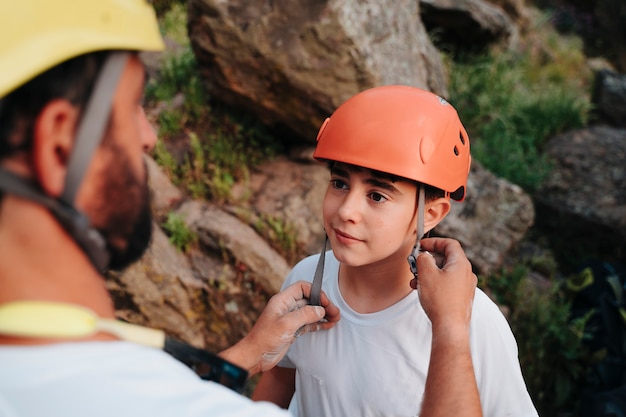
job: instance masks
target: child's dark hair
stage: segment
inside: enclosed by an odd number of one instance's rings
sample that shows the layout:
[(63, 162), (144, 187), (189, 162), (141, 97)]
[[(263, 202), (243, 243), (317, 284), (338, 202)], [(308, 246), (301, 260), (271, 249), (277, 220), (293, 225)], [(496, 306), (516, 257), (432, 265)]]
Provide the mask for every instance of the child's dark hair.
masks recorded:
[[(398, 181), (402, 181), (412, 183), (417, 186), (421, 184), (416, 181), (399, 176), (379, 171), (350, 164), (345, 164), (351, 172), (359, 172), (368, 171), (376, 178), (390, 181), (390, 182), (394, 183)], [(446, 192), (438, 188), (422, 183), (425, 188), (425, 197), (426, 201), (430, 201), (447, 196)], [(336, 163), (335, 161), (328, 161), (327, 165), (329, 170), (332, 171)]]

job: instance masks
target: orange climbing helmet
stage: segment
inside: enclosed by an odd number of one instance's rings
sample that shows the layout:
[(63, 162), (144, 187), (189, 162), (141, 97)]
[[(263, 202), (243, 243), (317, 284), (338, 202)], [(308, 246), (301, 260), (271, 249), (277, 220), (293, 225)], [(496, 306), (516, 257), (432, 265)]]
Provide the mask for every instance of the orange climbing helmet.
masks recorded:
[(454, 200), (461, 201), (465, 198), (466, 184), (471, 162), (469, 138), (455, 109), (446, 101), (433, 93), (410, 86), (392, 85), (368, 89), (347, 100), (324, 122), (317, 135), (317, 144), (313, 157), (322, 161), (335, 161), (359, 166), (399, 176), (445, 190)]

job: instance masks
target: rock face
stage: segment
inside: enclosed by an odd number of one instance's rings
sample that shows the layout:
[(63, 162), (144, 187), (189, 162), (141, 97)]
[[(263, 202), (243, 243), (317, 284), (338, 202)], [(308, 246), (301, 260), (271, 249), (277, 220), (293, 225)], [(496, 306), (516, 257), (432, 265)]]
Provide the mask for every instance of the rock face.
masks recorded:
[(435, 230), (435, 234), (454, 238), (460, 241), (468, 257), (472, 263), (477, 273), (488, 274), (493, 272), (502, 265), (509, 250), (522, 240), (530, 227), (534, 224), (535, 214), (534, 206), (530, 196), (519, 187), (495, 176), (485, 169), (477, 162), (473, 160), (471, 171), (468, 180), (468, 190), (466, 198), (462, 203), (454, 202), (451, 212)]
[(419, 15), (419, 2), (408, 0), (335, 0), (308, 2), (292, 0), (270, 1), (245, 1), (189, 0), (189, 32), (192, 45), (200, 66), (203, 79), (210, 94), (227, 104), (248, 110), (258, 115), (266, 124), (285, 129), (290, 135), (312, 142), (322, 121), (348, 98), (366, 88), (384, 84), (406, 84), (424, 88), (447, 97), (446, 75), (440, 55), (430, 41)]
[(283, 281), (290, 268), (285, 259), (269, 246), (266, 241), (259, 236), (252, 227), (230, 214), (211, 204), (195, 201), (186, 202), (177, 212), (183, 215), (190, 227), (198, 236), (201, 245), (208, 250), (217, 254), (225, 253), (238, 264), (245, 265), (245, 268), (253, 272), (261, 285), (271, 294), (279, 291)]
[(479, 52), (494, 44), (503, 44), (508, 48), (515, 47), (519, 41), (519, 30), (510, 17), (499, 7), (493, 4), (479, 0), (420, 0), (421, 17), (429, 32), (437, 33), (440, 42), (453, 47), (457, 51), (461, 52), (475, 51)]
[(626, 127), (626, 74), (618, 74), (609, 70), (601, 70), (596, 75), (594, 84), (592, 101), (594, 102), (594, 112), (596, 117), (601, 121), (619, 127)]
[(598, 244), (588, 238), (599, 232), (603, 235), (601, 242), (621, 245), (626, 249), (626, 130), (607, 126), (595, 126), (588, 128), (562, 134), (551, 139), (547, 145), (546, 150), (555, 164), (553, 171), (536, 195), (537, 202), (546, 209), (544, 221), (554, 223), (567, 219), (569, 231), (582, 237), (581, 244), (586, 246)]

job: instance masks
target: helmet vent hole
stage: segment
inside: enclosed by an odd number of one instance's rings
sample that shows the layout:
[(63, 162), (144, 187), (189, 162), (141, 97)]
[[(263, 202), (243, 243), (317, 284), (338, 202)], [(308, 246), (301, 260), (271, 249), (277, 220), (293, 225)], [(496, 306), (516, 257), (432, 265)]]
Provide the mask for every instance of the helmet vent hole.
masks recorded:
[(459, 155), (459, 151), (457, 147), (458, 146), (454, 146), (454, 153), (457, 157)]
[(460, 132), (459, 136), (460, 138), (461, 143), (464, 145), (465, 145), (465, 138), (464, 138), (462, 133)]

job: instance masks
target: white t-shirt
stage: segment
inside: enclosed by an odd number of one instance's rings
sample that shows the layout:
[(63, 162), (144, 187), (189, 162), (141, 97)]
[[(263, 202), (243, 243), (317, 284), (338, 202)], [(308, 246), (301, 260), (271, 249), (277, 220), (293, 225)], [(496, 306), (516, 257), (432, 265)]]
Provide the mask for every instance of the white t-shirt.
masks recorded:
[(125, 342), (78, 342), (38, 346), (0, 346), (0, 417), (173, 417), (264, 416), (286, 417), (288, 413), (269, 403), (256, 403), (217, 383), (200, 380), (194, 372), (162, 351)]
[[(293, 343), (280, 366), (296, 368), (296, 391), (289, 410), (300, 417), (331, 417), (348, 416), (371, 417), (412, 417), (418, 415), (424, 390), (431, 350), (431, 323), (420, 304), (417, 292), (412, 293), (391, 307), (371, 314), (360, 314), (351, 309), (342, 298), (338, 285), (339, 264), (331, 250), (326, 255), (323, 289), (328, 296), (341, 310), (341, 320), (331, 330), (304, 334)], [(516, 342), (508, 324), (498, 307), (478, 288), (473, 305), (470, 333), (472, 356), (484, 417), (538, 416), (521, 375)], [(313, 255), (297, 264), (285, 280), (284, 287), (298, 280), (312, 280), (319, 255)]]

